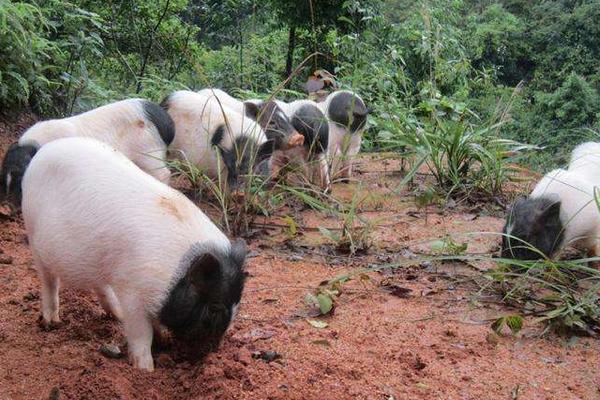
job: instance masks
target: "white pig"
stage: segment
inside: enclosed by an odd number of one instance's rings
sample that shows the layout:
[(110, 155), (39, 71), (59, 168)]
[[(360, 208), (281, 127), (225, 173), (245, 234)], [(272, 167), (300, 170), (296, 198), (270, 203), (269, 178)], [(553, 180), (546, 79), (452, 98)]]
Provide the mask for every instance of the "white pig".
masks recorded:
[(170, 156), (188, 161), (200, 169), (212, 179), (216, 179), (221, 175), (226, 176), (229, 189), (236, 190), (242, 185), (244, 176), (253, 173), (261, 161), (270, 157), (273, 150), (273, 141), (268, 139), (260, 126), (254, 121), (242, 115), (223, 104), (216, 102), (214, 96), (207, 96), (191, 91), (182, 90), (173, 93), (163, 100), (161, 104), (167, 111), (175, 123), (175, 137), (169, 149)]
[(232, 243), (210, 220), (207, 216), (182, 194), (145, 173), (118, 151), (104, 143), (88, 138), (67, 138), (54, 141), (41, 148), (31, 162), (23, 180), (23, 215), (30, 245), (42, 285), (42, 320), (45, 327), (54, 327), (59, 321), (59, 283), (96, 291), (104, 308), (122, 321), (128, 344), (129, 357), (135, 367), (150, 371), (154, 368), (151, 350), (154, 323), (159, 323), (180, 337), (198, 340), (204, 337), (220, 338), (230, 324), (240, 300), (244, 284), (243, 264), (245, 256), (245, 245), (241, 242)]
[(109, 104), (72, 117), (39, 122), (32, 126), (22, 135), (17, 143), (10, 147), (4, 159), (0, 179), (2, 194), (10, 199), (16, 205), (20, 204), (21, 179), (32, 157), (40, 147), (56, 139), (68, 137), (91, 137), (107, 143), (119, 150), (146, 172), (163, 182), (168, 183), (171, 174), (165, 163), (167, 147), (174, 138), (174, 125), (168, 114), (156, 104), (142, 99), (130, 99)]

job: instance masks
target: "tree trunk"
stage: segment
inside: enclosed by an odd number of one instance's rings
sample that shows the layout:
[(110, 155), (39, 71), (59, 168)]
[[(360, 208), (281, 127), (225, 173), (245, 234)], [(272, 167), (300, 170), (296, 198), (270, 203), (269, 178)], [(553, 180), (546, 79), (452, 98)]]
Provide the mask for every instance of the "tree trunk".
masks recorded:
[(286, 67), (285, 74), (284, 78), (287, 79), (291, 75), (293, 66), (293, 56), (296, 44), (296, 36), (295, 32), (297, 27), (293, 24), (289, 28), (288, 47), (286, 63)]

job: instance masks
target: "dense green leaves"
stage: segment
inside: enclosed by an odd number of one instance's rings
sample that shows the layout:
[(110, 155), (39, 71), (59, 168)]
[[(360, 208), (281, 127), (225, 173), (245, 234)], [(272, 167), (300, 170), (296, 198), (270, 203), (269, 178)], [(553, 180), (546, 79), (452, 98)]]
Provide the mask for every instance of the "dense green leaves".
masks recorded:
[[(117, 0), (19, 1), (0, 0), (0, 106), (4, 110), (28, 107), (47, 115), (67, 115), (111, 100), (136, 95), (157, 101), (174, 88), (216, 86), (237, 93), (265, 94), (273, 91), (304, 60), (315, 53), (290, 82), (291, 93), (303, 91), (302, 82), (316, 68), (325, 68), (336, 74), (343, 86), (355, 88), (374, 110), (364, 144), (366, 150), (382, 148), (420, 152), (424, 145), (422, 138), (440, 136), (450, 139), (458, 130), (489, 151), (503, 151), (486, 137), (490, 135), (547, 146), (544, 152), (536, 156), (538, 167), (559, 162), (575, 143), (600, 132), (600, 23), (600, 0), (562, 0), (531, 3), (525, 0), (431, 0), (424, 2), (397, 0), (258, 1), (254, 0), (162, 0), (151, 2)], [(454, 152), (457, 162), (450, 176), (461, 175), (465, 165), (459, 152)], [(494, 168), (497, 186), (502, 167), (501, 162)], [(488, 158), (479, 149), (475, 162)]]

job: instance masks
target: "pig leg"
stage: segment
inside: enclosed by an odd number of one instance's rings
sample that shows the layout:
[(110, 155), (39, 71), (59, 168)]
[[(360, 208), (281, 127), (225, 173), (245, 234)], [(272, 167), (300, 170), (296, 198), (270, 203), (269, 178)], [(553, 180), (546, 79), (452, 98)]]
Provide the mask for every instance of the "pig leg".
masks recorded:
[(115, 317), (116, 319), (121, 320), (123, 319), (123, 313), (118, 299), (112, 288), (110, 286), (106, 286), (102, 288), (96, 289), (96, 293), (98, 296), (101, 305), (107, 314)]
[(60, 323), (59, 314), (59, 279), (52, 274), (40, 267), (40, 271), (39, 275), (42, 283), (41, 303), (42, 301), (42, 327), (48, 330), (55, 328)]
[(312, 172), (312, 181), (318, 184), (325, 192), (329, 189), (330, 185), (329, 169), (326, 157), (324, 154), (320, 154), (317, 158), (318, 159), (313, 161)]
[(138, 304), (139, 302), (133, 299), (129, 298), (124, 301), (124, 310), (123, 322), (125, 335), (127, 339), (129, 359), (134, 367), (151, 372), (155, 369), (151, 352), (151, 348), (153, 337), (153, 327), (144, 308)]
[(355, 134), (351, 136), (346, 149), (344, 152), (342, 163), (342, 168), (340, 174), (342, 180), (347, 182), (352, 176), (352, 172), (353, 164), (355, 157), (359, 152), (361, 147), (362, 137), (359, 133), (355, 133)]

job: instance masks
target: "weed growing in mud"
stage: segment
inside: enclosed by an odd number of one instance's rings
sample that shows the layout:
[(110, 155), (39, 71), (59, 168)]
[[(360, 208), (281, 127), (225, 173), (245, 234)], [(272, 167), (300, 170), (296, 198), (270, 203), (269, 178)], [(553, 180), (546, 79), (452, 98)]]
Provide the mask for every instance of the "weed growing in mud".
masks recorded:
[(527, 261), (504, 259), (499, 260), (500, 264), (497, 268), (485, 274), (486, 279), (490, 282), (484, 287), (485, 291), (499, 294), (505, 303), (521, 310), (524, 315), (536, 317), (538, 322), (545, 322), (548, 328), (561, 332), (568, 331), (581, 331), (591, 334), (595, 334), (600, 331), (600, 309), (599, 304), (600, 272), (594, 268), (587, 266), (588, 262), (600, 260), (594, 259), (563, 260), (557, 261), (546, 259), (535, 261)]
[(357, 188), (349, 205), (343, 207), (339, 214), (342, 220), (341, 228), (339, 232), (335, 232), (329, 229), (319, 226), (319, 230), (323, 236), (334, 242), (338, 251), (347, 254), (354, 255), (359, 252), (365, 252), (372, 246), (372, 242), (371, 238), (373, 230), (376, 226), (376, 222), (362, 217), (358, 213), (358, 207), (366, 200), (366, 196), (359, 200), (360, 187)]

